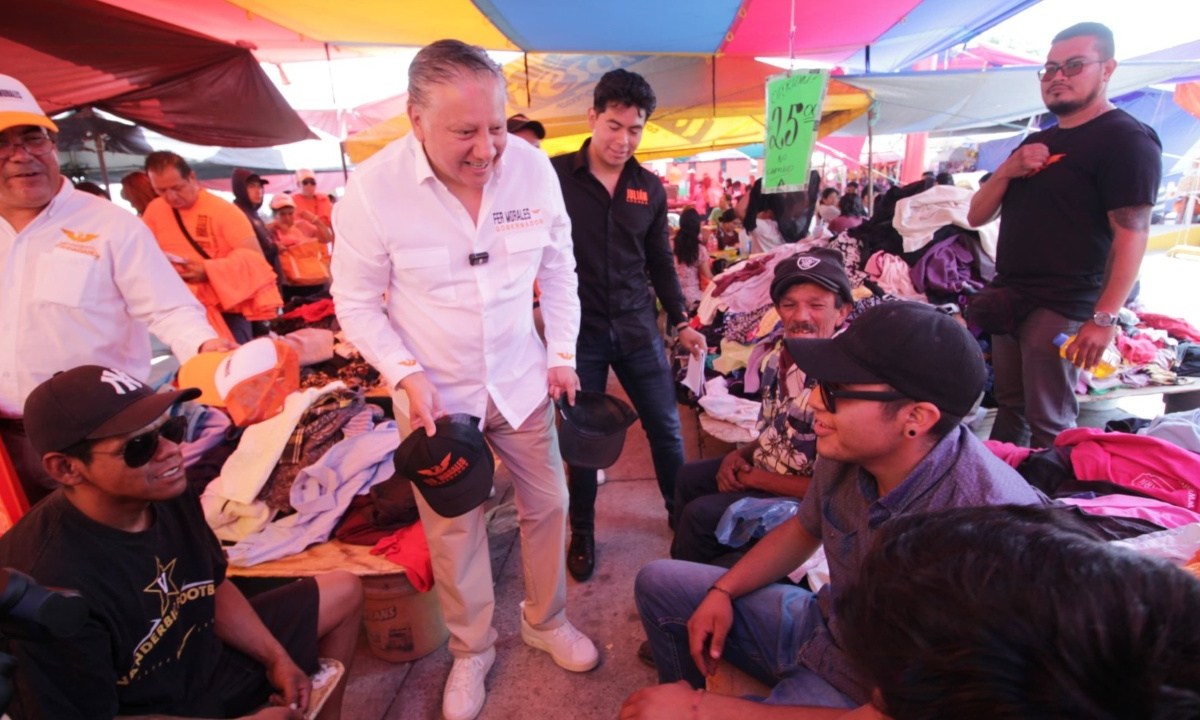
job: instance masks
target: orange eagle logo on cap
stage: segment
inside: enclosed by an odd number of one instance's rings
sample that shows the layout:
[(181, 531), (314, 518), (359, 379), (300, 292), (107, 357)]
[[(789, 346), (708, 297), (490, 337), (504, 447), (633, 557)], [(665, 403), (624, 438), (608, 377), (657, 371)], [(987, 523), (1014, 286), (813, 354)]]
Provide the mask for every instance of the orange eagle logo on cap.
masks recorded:
[(428, 469), (418, 470), (418, 473), (425, 476), (434, 477), (444, 472), (449, 468), (451, 459), (451, 454), (447, 453), (440, 463)]

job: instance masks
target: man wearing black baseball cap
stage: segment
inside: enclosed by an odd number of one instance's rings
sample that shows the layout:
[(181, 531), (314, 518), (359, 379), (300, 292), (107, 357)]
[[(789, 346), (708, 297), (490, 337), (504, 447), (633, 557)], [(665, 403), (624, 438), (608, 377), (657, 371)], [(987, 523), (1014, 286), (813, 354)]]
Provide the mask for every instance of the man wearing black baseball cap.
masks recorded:
[[(723, 655), (736, 664), (743, 658), (766, 658), (765, 662), (740, 668), (774, 685), (766, 704), (851, 708), (868, 703), (872, 688), (846, 654), (832, 604), (833, 595), (857, 580), (860, 562), (877, 531), (892, 517), (953, 507), (1007, 504), (1040, 505), (1048, 501), (1010, 467), (997, 458), (960, 422), (982, 394), (986, 373), (977, 343), (956, 320), (920, 303), (887, 302), (863, 312), (844, 333), (830, 339), (785, 339), (790, 355), (817, 385), (810, 398), (818, 457), (812, 480), (797, 515), (773, 530), (730, 570), (673, 560), (652, 562), (639, 573), (634, 592), (663, 684), (683, 680), (700, 689)], [(820, 545), (824, 547), (830, 571), (829, 582), (815, 594), (796, 586), (772, 583), (807, 560)], [(744, 718), (755, 711), (752, 701), (725, 697), (714, 703), (698, 694), (693, 713), (706, 717)], [(626, 700), (626, 707), (654, 717), (679, 692), (675, 684), (643, 689)]]
[(676, 476), (675, 499), (675, 534), (670, 550), (671, 558), (709, 563), (735, 552), (744, 552), (750, 545), (735, 548), (721, 544), (716, 538), (716, 529), (728, 506), (744, 498), (800, 498), (805, 494), (816, 457), (816, 438), (811, 427), (811, 412), (807, 407), (807, 377), (784, 348), (785, 339), (830, 338), (843, 324), (853, 305), (850, 285), (842, 254), (833, 249), (819, 248), (780, 260), (776, 265), (769, 292), (779, 317), (782, 331), (769, 355), (763, 360), (759, 374), (762, 399), (757, 440), (720, 457), (686, 463)]
[(518, 136), (535, 147), (541, 147), (541, 140), (545, 139), (546, 135), (545, 127), (539, 121), (531, 119), (523, 114), (515, 114), (507, 119), (507, 129), (509, 133)]
[[(225, 576), (226, 556), (205, 521), (197, 496), (189, 491), (180, 449), (186, 423), (171, 414), (176, 404), (199, 396), (197, 389), (158, 393), (123, 371), (91, 365), (60, 372), (34, 389), (24, 405), (25, 428), (48, 473), (61, 486), (0, 538), (0, 566), (15, 568), (48, 586), (77, 589), (88, 602), (88, 622), (77, 636), (41, 642), (14, 640), (9, 646), (16, 658), (14, 713), (16, 717), (105, 717), (156, 714), (192, 717), (233, 717), (252, 713), (265, 704), (292, 706), (297, 719), (307, 708), (318, 657), (335, 658), (348, 667), (354, 655), (361, 613), (362, 589), (357, 577), (343, 571), (305, 579), (247, 600)], [(334, 690), (318, 718), (338, 718), (345, 684)]]

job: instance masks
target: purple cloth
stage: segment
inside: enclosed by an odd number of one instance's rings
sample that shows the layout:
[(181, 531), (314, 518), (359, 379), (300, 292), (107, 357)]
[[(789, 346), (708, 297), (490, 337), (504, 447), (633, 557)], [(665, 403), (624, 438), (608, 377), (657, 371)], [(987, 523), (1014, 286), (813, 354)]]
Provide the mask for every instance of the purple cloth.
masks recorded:
[(914, 288), (921, 293), (957, 294), (969, 287), (976, 290), (981, 289), (984, 283), (972, 277), (972, 267), (974, 256), (968, 244), (969, 240), (961, 234), (956, 234), (933, 245), (912, 267), (910, 273)]

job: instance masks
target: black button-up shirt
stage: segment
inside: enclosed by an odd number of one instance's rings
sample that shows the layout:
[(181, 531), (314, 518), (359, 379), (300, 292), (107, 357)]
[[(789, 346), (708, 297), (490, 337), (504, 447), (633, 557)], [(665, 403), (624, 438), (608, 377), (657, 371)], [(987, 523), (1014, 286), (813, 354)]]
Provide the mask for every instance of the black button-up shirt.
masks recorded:
[(655, 294), (661, 302), (672, 326), (686, 320), (686, 305), (674, 265), (673, 255), (668, 241), (666, 193), (660, 180), (631, 157), (624, 167), (611, 197), (603, 184), (589, 170), (588, 159), (589, 138), (578, 151), (551, 159), (560, 180), (565, 203), (571, 222), (582, 312), (579, 344), (608, 336), (611, 328), (621, 346), (628, 349), (659, 340)]

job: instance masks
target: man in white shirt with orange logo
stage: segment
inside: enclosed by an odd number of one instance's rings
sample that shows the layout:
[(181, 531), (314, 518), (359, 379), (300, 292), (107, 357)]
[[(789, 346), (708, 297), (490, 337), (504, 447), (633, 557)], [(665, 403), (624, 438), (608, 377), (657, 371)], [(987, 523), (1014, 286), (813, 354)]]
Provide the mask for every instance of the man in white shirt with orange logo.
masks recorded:
[(25, 399), (33, 389), (59, 371), (90, 363), (119, 369), (139, 378), (149, 376), (151, 355), (149, 331), (168, 344), (181, 362), (201, 351), (229, 348), (206, 321), (204, 312), (154, 242), (154, 238), (137, 217), (104, 200), (75, 190), (61, 175), (55, 145), (56, 125), (45, 115), (27, 88), (17, 79), (0, 74), (0, 283), (6, 298), (0, 305), (0, 436), (32, 503), (57, 486), (43, 470), (41, 460), (27, 440), (21, 420)]
[[(333, 294), (340, 322), (348, 337), (392, 386), (403, 434), (420, 426), (432, 436), (437, 416), (462, 412), (481, 418), (485, 438), (512, 474), (519, 513), (526, 592), (522, 610), (522, 640), (548, 652), (560, 667), (581, 673), (595, 667), (599, 659), (594, 644), (570, 624), (565, 615), (565, 525), (567, 492), (550, 399), (566, 395), (572, 402), (579, 383), (573, 366), (580, 312), (569, 221), (555, 174), (546, 156), (528, 143), (511, 141), (506, 129), (504, 77), (482, 49), (447, 39), (423, 48), (409, 68), (409, 107), (413, 133), (389, 145), (357, 169), (334, 213)], [(485, 518), (481, 507), (451, 519), (436, 514), (418, 493), (417, 500), (432, 554), (434, 577), (455, 660), (442, 699), (447, 720), (466, 720), (479, 714), (485, 698), (484, 680), (495, 659), (494, 600)], [(540, 287), (546, 346), (535, 332), (530, 300), (535, 279)]]

